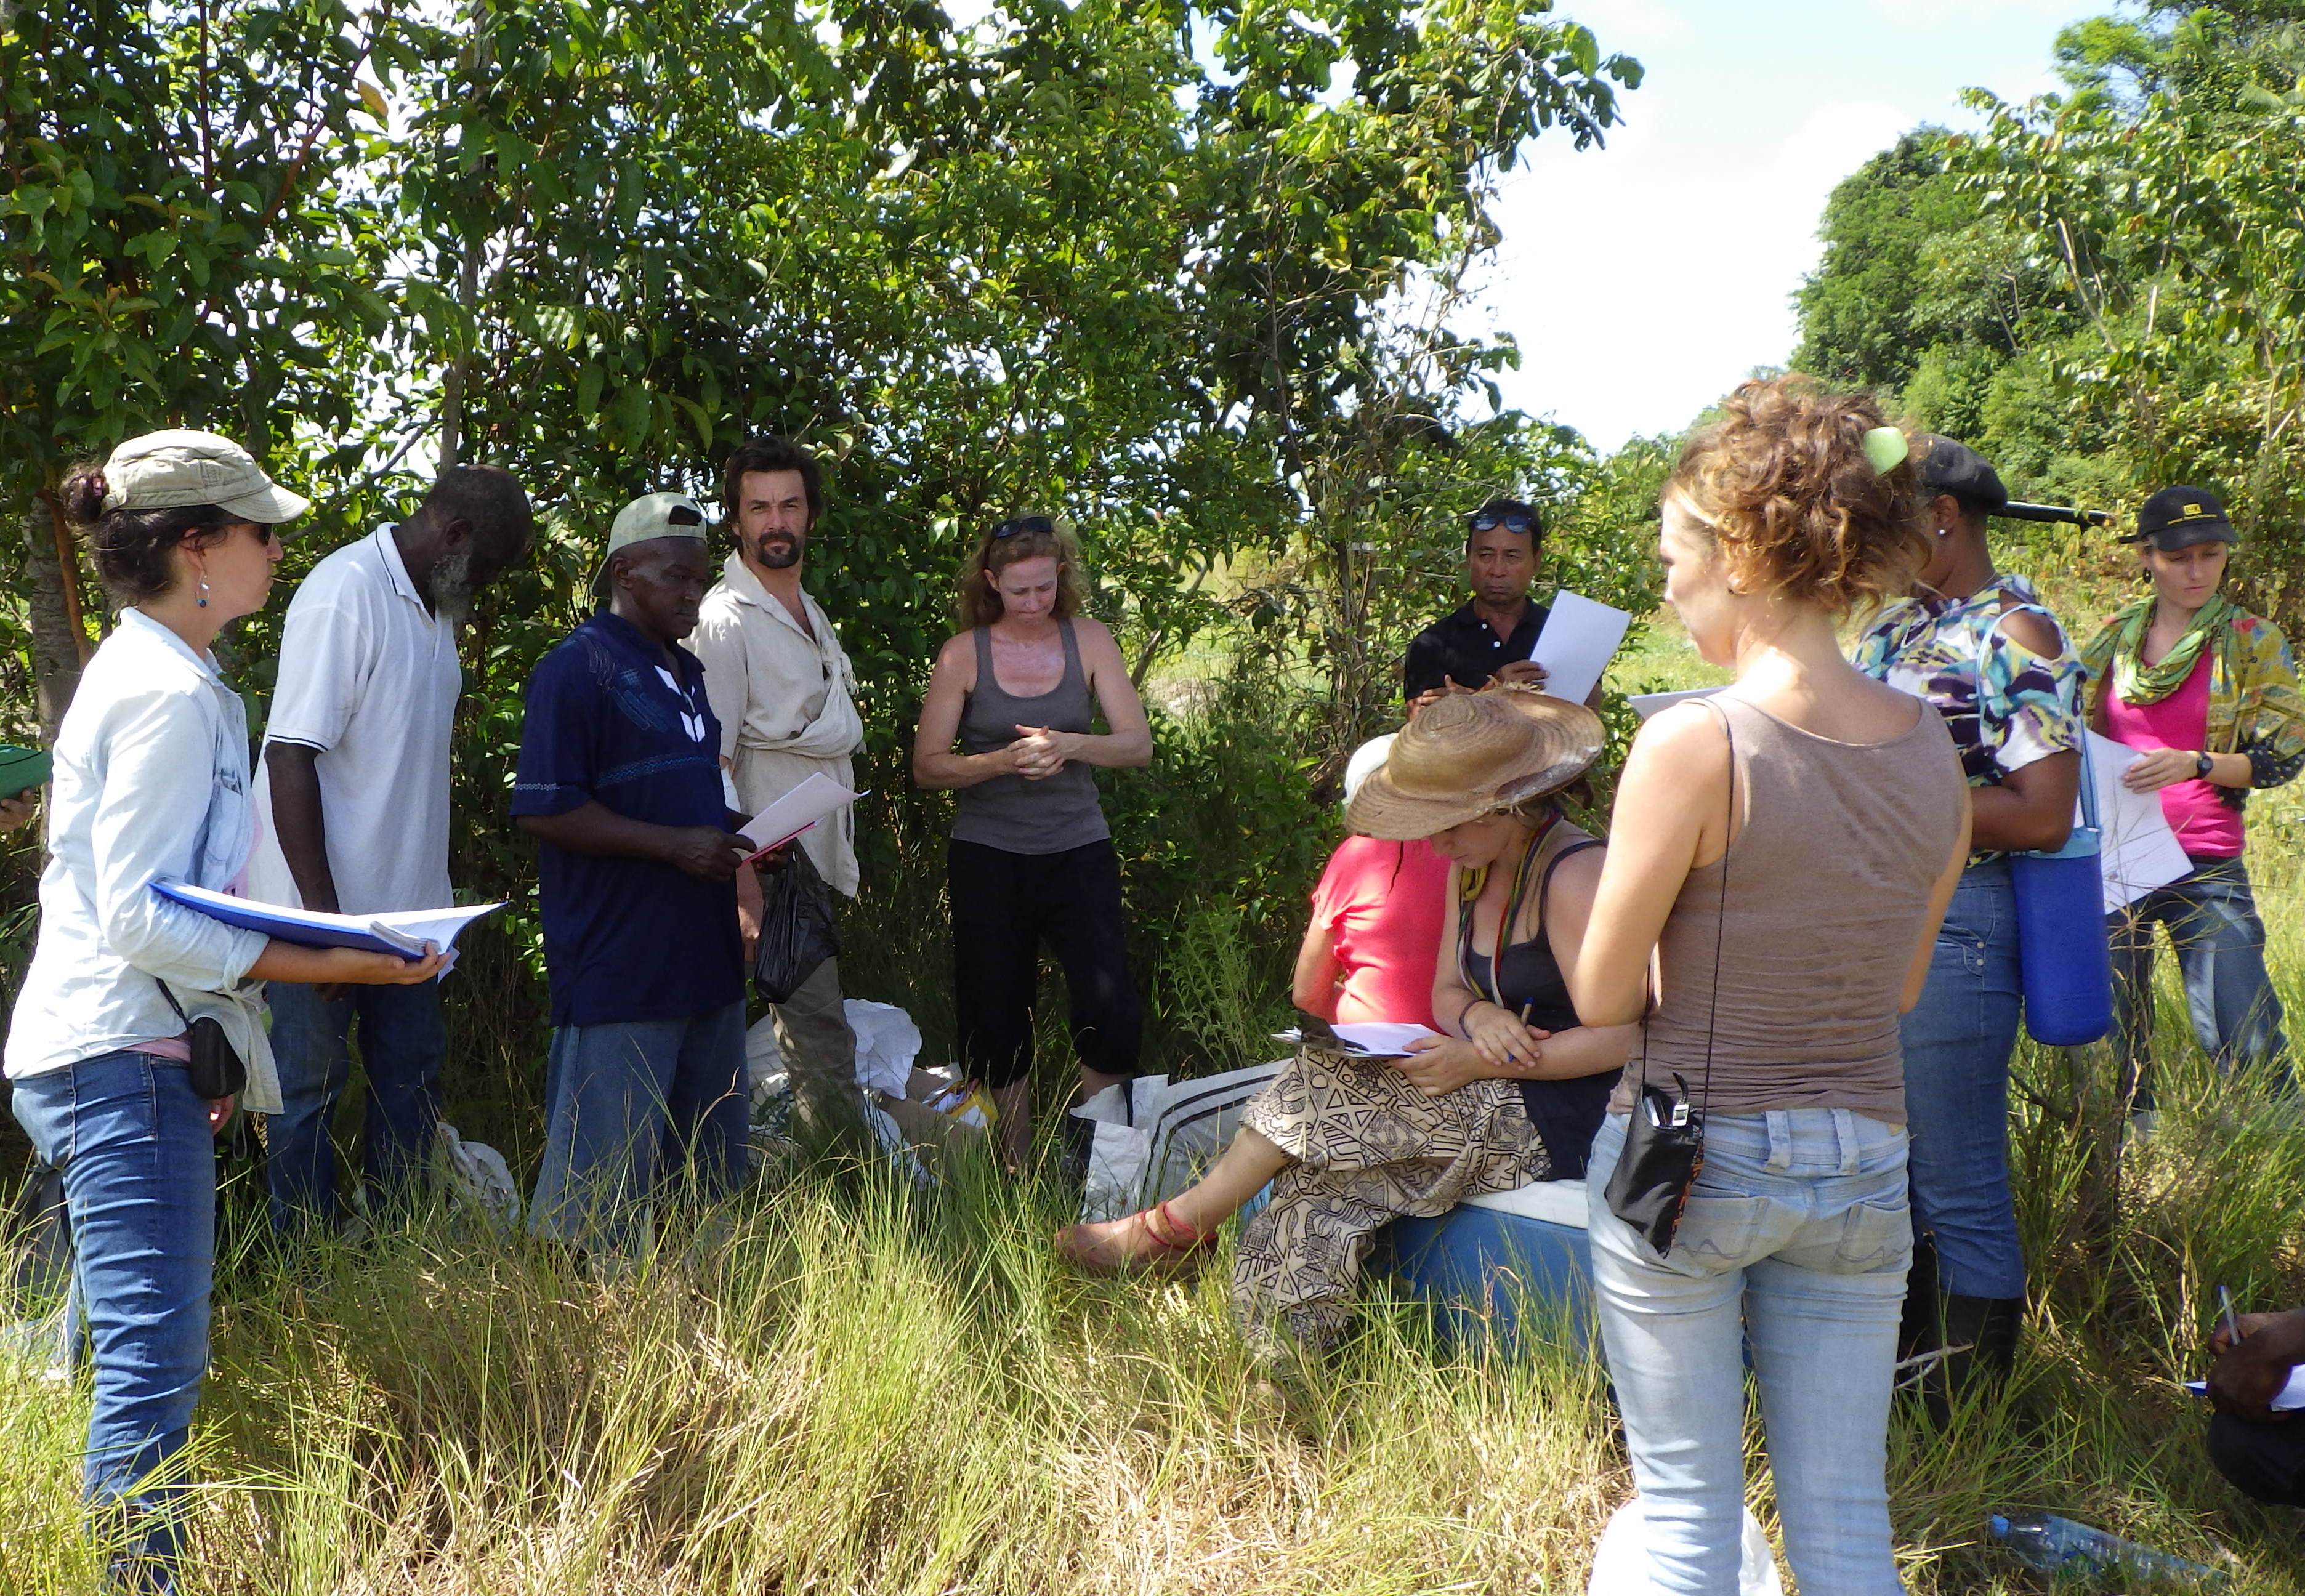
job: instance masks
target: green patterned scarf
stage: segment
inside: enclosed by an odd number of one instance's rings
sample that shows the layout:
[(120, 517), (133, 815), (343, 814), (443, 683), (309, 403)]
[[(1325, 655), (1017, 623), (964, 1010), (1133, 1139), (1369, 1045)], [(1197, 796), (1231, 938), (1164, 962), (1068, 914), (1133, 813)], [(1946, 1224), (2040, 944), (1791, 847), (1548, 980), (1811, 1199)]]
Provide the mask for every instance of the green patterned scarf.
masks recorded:
[(2242, 612), (2220, 594), (2198, 612), (2178, 641), (2161, 660), (2148, 666), (2142, 658), (2143, 643), (2154, 615), (2156, 600), (2148, 595), (2119, 610), (2109, 624), (2117, 630), (2113, 652), (2114, 689), (2122, 701), (2133, 707), (2158, 702), (2180, 689), (2195, 670), (2204, 649), (2214, 643)]

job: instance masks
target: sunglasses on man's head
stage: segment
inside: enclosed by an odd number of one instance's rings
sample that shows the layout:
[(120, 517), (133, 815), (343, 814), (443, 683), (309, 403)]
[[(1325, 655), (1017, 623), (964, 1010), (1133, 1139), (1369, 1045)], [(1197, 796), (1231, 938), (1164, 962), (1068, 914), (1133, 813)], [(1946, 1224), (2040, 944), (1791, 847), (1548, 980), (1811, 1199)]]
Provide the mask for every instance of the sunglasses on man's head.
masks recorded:
[(1535, 517), (1527, 512), (1476, 512), (1467, 518), (1468, 531), (1476, 533), (1502, 528), (1512, 533), (1535, 533), (1536, 527)]
[(1052, 520), (1046, 515), (1034, 515), (1003, 521), (992, 530), (991, 538), (995, 540), (1001, 540), (1018, 534), (1051, 535), (1056, 531)]

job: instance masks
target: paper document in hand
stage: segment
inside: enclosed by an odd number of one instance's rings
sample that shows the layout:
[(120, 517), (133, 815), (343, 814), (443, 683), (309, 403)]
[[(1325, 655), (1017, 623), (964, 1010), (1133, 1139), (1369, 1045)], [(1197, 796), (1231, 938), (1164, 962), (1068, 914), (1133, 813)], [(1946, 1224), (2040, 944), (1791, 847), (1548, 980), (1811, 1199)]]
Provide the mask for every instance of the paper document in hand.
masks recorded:
[(2169, 826), (2157, 793), (2135, 793), (2122, 784), (2121, 777), (2141, 755), (2141, 751), (2092, 732), (2085, 733), (2087, 752), (2096, 792), (2101, 830), (2101, 865), (2104, 910), (2110, 914), (2190, 870), (2192, 864)]
[(154, 881), (152, 890), (168, 899), (234, 926), (257, 930), (281, 941), (313, 947), (340, 947), (419, 958), (427, 942), (453, 958), (455, 940), (466, 926), (503, 906), (502, 902), (470, 907), (357, 914), (335, 914), (255, 902), (183, 883)]
[[(1425, 1038), (1437, 1038), (1441, 1033), (1416, 1023), (1365, 1022), (1335, 1024), (1331, 1029), (1334, 1036), (1357, 1052), (1374, 1057), (1407, 1057), (1410, 1042)], [(1293, 1030), (1275, 1034), (1275, 1040), (1301, 1043), (1305, 1039), (1300, 1031)]]
[(1679, 703), (1694, 700), (1711, 696), (1720, 692), (1719, 688), (1700, 689), (1629, 695), (1628, 701), (1641, 720), (1645, 721), (1662, 710)]
[(856, 801), (864, 794), (851, 791), (821, 772), (814, 772), (755, 816), (739, 832), (754, 847), (753, 858), (795, 838), (805, 829)]
[[(2268, 1405), (2270, 1411), (2276, 1413), (2305, 1411), (2305, 1365), (2292, 1368), (2285, 1387), (2275, 1395)], [(2187, 1389), (2197, 1396), (2207, 1396), (2207, 1380), (2195, 1380), (2185, 1382)]]
[(1564, 590), (1556, 595), (1530, 658), (1545, 669), (1544, 692), (1583, 703), (1599, 683), (1629, 625), (1629, 614)]

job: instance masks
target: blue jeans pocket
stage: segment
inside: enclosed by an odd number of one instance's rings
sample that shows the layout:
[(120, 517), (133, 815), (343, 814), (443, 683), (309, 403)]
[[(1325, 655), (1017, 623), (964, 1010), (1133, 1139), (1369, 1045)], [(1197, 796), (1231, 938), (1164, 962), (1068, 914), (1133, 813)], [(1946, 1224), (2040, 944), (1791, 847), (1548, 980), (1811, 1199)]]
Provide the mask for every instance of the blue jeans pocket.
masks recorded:
[(1840, 1237), (1833, 1254), (1841, 1272), (1862, 1273), (1902, 1268), (1909, 1257), (1913, 1241), (1909, 1203), (1901, 1197), (1892, 1200), (1859, 1201), (1844, 1210)]

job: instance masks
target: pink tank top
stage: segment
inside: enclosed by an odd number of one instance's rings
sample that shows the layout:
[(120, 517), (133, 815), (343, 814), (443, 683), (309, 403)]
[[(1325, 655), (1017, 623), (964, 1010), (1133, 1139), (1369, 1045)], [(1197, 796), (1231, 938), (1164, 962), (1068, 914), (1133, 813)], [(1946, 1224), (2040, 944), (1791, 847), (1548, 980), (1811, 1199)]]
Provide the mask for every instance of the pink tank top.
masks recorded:
[[(2141, 750), (2171, 749), (2200, 751), (2205, 741), (2212, 660), (2207, 649), (2178, 691), (2154, 703), (2132, 707), (2114, 692), (2107, 695), (2105, 706), (2105, 734), (2121, 743)], [(2161, 788), (2158, 794), (2165, 818), (2187, 854), (2216, 857), (2239, 857), (2244, 850), (2245, 836), (2242, 811), (2223, 801), (2220, 789), (2204, 779), (2188, 778)]]

